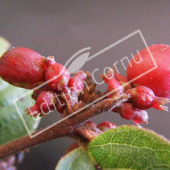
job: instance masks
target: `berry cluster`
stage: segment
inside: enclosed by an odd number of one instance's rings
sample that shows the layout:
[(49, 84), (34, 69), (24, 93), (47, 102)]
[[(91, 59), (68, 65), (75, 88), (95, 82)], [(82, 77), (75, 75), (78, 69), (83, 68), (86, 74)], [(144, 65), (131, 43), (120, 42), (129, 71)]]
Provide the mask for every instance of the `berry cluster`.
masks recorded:
[(110, 69), (105, 75), (101, 75), (101, 76), (108, 85), (108, 90), (110, 93), (110, 95), (108, 95), (108, 98), (113, 98), (118, 97), (124, 93), (128, 94), (130, 96), (129, 100), (125, 103), (123, 103), (118, 107), (114, 108), (113, 111), (119, 113), (121, 117), (128, 120), (133, 119), (133, 121), (137, 124), (142, 124), (147, 123), (148, 119), (148, 115), (146, 111), (145, 110), (150, 108), (153, 107), (159, 110), (166, 111), (167, 111), (167, 107), (162, 105), (167, 103), (170, 101), (166, 98), (164, 98), (155, 96), (153, 91), (149, 88), (145, 86), (138, 86), (133, 88), (129, 82), (128, 84), (128, 79), (124, 76), (116, 72), (115, 69)]
[[(18, 48), (13, 48), (4, 53), (0, 60), (0, 77), (4, 80), (15, 86), (29, 89), (33, 89), (39, 85), (45, 83), (45, 85), (33, 91), (32, 98), (37, 102), (31, 107), (26, 110), (27, 114), (36, 117), (37, 115), (44, 116), (48, 115), (52, 110), (57, 109), (62, 115), (64, 117), (78, 110), (84, 106), (102, 95), (101, 92), (95, 89), (96, 84), (92, 82), (92, 78), (89, 72), (84, 73), (84, 72), (80, 70), (71, 77), (67, 69), (61, 64), (55, 62), (54, 57), (50, 56), (46, 58), (34, 51), (30, 49), (22, 47), (16, 47)], [(139, 68), (133, 65), (138, 64), (131, 61), (128, 67), (128, 77), (122, 75), (116, 72), (115, 68), (111, 69), (105, 74), (100, 76), (108, 86), (107, 91), (109, 95), (107, 97), (108, 100), (116, 99), (125, 93), (129, 95), (129, 100), (111, 111), (119, 113), (122, 118), (127, 119), (132, 119), (137, 124), (147, 123), (148, 119), (148, 115), (145, 110), (152, 107), (163, 111), (167, 111), (167, 107), (163, 106), (165, 104), (169, 102), (169, 93), (165, 94), (165, 90), (169, 91), (169, 87), (166, 87), (167, 81), (165, 81), (164, 90), (162, 94), (158, 88), (159, 93), (157, 92), (155, 87), (152, 89), (150, 84), (155, 83), (155, 81), (146, 84), (145, 77), (147, 78), (147, 76), (143, 76), (143, 82), (142, 80), (130, 83), (129, 82), (134, 76), (134, 67), (135, 69), (135, 77)], [(156, 45), (156, 47), (151, 46), (150, 48), (159, 65), (162, 60), (159, 56), (166, 56), (167, 53), (170, 54), (170, 47), (160, 45)], [(146, 50), (140, 52), (143, 59), (145, 59), (147, 55)], [(167, 73), (167, 69), (163, 72), (160, 67), (159, 70), (162, 74)], [(102, 124), (98, 127), (105, 129)], [(154, 94), (159, 94), (158, 97)], [(160, 48), (164, 48), (161, 51)], [(148, 67), (146, 66), (141, 66), (142, 67)], [(154, 76), (157, 72), (153, 74)]]

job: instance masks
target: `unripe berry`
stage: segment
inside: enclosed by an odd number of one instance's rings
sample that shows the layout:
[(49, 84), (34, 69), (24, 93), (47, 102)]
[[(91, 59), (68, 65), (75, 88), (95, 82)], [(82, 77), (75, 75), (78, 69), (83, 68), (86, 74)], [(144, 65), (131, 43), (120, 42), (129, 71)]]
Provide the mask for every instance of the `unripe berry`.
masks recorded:
[(138, 86), (135, 88), (127, 90), (127, 93), (130, 94), (131, 98), (130, 99), (133, 103), (135, 107), (142, 110), (149, 109), (151, 107), (155, 96), (152, 90), (147, 87), (143, 86)]
[(83, 71), (79, 70), (78, 72), (74, 74), (74, 77), (70, 78), (68, 85), (68, 87), (71, 89), (69, 90), (75, 91), (78, 95), (78, 93), (82, 92), (83, 88), (84, 90), (84, 85), (83, 80), (84, 82), (87, 76)]
[(50, 82), (48, 83), (50, 87), (54, 90), (62, 91), (63, 90), (66, 88), (70, 78), (70, 75), (67, 69), (61, 64), (57, 63), (53, 61), (49, 62), (47, 62), (48, 64), (46, 65), (49, 65), (46, 72), (46, 80)]
[(26, 108), (27, 115), (31, 115), (32, 117), (36, 117), (39, 113), (43, 116), (44, 116), (48, 115), (51, 110), (54, 110), (56, 102), (56, 100), (55, 93), (53, 91), (49, 91), (49, 90), (47, 91), (42, 91), (38, 96), (36, 100), (36, 103), (31, 107), (27, 109)]
[[(160, 98), (155, 96), (153, 92), (150, 88), (143, 86), (138, 86), (132, 89), (127, 90), (126, 92), (128, 95), (129, 93), (131, 97), (130, 100), (136, 108), (143, 110), (149, 109), (150, 107), (154, 107), (160, 110), (163, 110), (163, 107), (159, 105), (164, 104), (169, 102), (169, 100), (165, 98)], [(165, 105), (164, 108), (166, 108)]]
[(98, 124), (97, 128), (101, 130), (102, 131), (106, 131), (110, 129), (116, 128), (116, 125), (114, 123), (107, 121), (103, 121), (105, 122), (100, 122), (102, 123)]
[(4, 53), (0, 59), (0, 76), (2, 79), (15, 86), (24, 88), (31, 89), (35, 87), (45, 81), (45, 72), (47, 68), (45, 64), (44, 63), (45, 57), (43, 57), (38, 53), (30, 49), (23, 47), (17, 47), (11, 49)]
[[(141, 51), (140, 52), (140, 53), (135, 55), (134, 57), (130, 62), (130, 63), (127, 68), (127, 75), (129, 80), (131, 80), (139, 76), (141, 76), (140, 77), (132, 82), (132, 86), (137, 86), (142, 85), (148, 87), (153, 90), (154, 94), (159, 97), (169, 98), (170, 100), (170, 90), (169, 86), (170, 82), (170, 46), (161, 44), (155, 44), (157, 45), (152, 45), (145, 49)], [(154, 64), (148, 51), (148, 49), (149, 49), (158, 67), (153, 70), (142, 76), (142, 74), (148, 71), (153, 68), (154, 68)], [(134, 62), (140, 58), (143, 60), (140, 62)]]

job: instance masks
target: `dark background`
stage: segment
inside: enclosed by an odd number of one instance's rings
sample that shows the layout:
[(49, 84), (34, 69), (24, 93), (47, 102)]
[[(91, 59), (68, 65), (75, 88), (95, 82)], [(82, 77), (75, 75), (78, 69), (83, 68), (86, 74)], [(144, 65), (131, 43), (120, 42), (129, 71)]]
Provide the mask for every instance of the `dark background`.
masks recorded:
[[(45, 56), (54, 55), (57, 62), (64, 64), (74, 53), (86, 47), (91, 47), (91, 55), (99, 51), (105, 47), (113, 43), (136, 30), (140, 29), (148, 45), (160, 43), (165, 44), (170, 44), (170, 1), (168, 0), (160, 1), (162, 0), (145, 1), (139, 0), (125, 0), (115, 1), (107, 0), (103, 1), (99, 0), (89, 1), (73, 1), (65, 0), (61, 1), (55, 0), (37, 0), (33, 1), (19, 0), (0, 0), (0, 35), (9, 40), (14, 47), (23, 46), (31, 48)], [(63, 156), (67, 147), (72, 143), (72, 139), (66, 138), (51, 141), (31, 149), (29, 154), (27, 154), (22, 165), (20, 165), (19, 170), (53, 170), (61, 156)], [(83, 70), (90, 70), (98, 67), (111, 66), (112, 58), (114, 61), (122, 59), (126, 52), (130, 54), (131, 49), (135, 44), (139, 45), (139, 48), (145, 48), (140, 43), (141, 39), (138, 38), (130, 39), (126, 42), (116, 46), (115, 51), (111, 51), (107, 53), (107, 58), (105, 55), (98, 59), (91, 61), (83, 67)], [(152, 109), (148, 111), (150, 117), (149, 124), (143, 127), (149, 128), (170, 139), (169, 127), (170, 113), (168, 112), (162, 112)], [(113, 122), (117, 125), (126, 124), (135, 124), (131, 121), (122, 120), (119, 115), (111, 113), (110, 114), (102, 115), (93, 120), (98, 123), (105, 120), (109, 120)], [(47, 119), (44, 118), (41, 123), (40, 127), (44, 127), (50, 124), (53, 119), (58, 120), (60, 115), (56, 113), (52, 113)], [(121, 72), (125, 72), (121, 66), (119, 65)]]

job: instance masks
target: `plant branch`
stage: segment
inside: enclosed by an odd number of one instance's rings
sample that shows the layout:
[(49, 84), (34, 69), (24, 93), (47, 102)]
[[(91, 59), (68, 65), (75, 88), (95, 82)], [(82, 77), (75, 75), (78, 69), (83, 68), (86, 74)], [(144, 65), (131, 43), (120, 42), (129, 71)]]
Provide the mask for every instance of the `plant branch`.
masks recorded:
[[(33, 138), (31, 138), (28, 136), (26, 136), (17, 140), (11, 142), (0, 146), (0, 158), (6, 157), (7, 156), (11, 154), (17, 153), (28, 148), (32, 147), (50, 140), (52, 140), (56, 138), (67, 136), (71, 137), (76, 138), (76, 135), (74, 133), (74, 128), (77, 126), (98, 115), (108, 111), (116, 107), (122, 103), (128, 100), (128, 96), (125, 94), (118, 99), (105, 99), (100, 101), (87, 109), (87, 110), (82, 113), (70, 118), (66, 119), (63, 121), (49, 128)], [(32, 133), (35, 134), (41, 131), (40, 129), (39, 131)]]

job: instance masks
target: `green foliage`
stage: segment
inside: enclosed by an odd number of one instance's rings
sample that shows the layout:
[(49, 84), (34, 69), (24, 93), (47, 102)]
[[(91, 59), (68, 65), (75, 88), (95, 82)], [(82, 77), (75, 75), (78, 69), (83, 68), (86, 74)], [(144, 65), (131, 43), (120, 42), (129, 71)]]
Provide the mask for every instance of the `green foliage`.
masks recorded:
[[(28, 135), (28, 134), (15, 107), (13, 101), (15, 99), (29, 90), (27, 90), (24, 89), (15, 87), (5, 82), (1, 79), (0, 80), (0, 145), (4, 144), (22, 137)], [(21, 99), (18, 103), (17, 101), (17, 105), (31, 133), (32, 132), (37, 128), (38, 122), (35, 122), (31, 117), (26, 115), (25, 109), (32, 103), (34, 102), (31, 98), (30, 94), (28, 97), (27, 95), (27, 99)]]
[(141, 128), (134, 126), (125, 126), (125, 125), (108, 131), (100, 135), (90, 142), (88, 149), (91, 155), (103, 169), (107, 168), (126, 169), (133, 169), (152, 170), (150, 169), (159, 170), (163, 170), (170, 169), (170, 142), (164, 138), (158, 135), (152, 131)]
[(82, 148), (77, 148), (79, 149), (76, 149), (69, 153), (63, 157), (62, 157), (57, 166), (55, 170), (95, 170), (94, 164), (91, 160), (86, 150)]
[(124, 125), (108, 131), (104, 132), (89, 143), (86, 150), (82, 148), (76, 149), (62, 158), (59, 162), (57, 166), (56, 170), (62, 169), (63, 170), (71, 170), (75, 169), (78, 170), (82, 170), (87, 169), (92, 170), (96, 164), (100, 165), (103, 170), (162, 170), (166, 170), (170, 169), (170, 142), (163, 137), (159, 135), (152, 131), (142, 128), (136, 126), (132, 126)]

